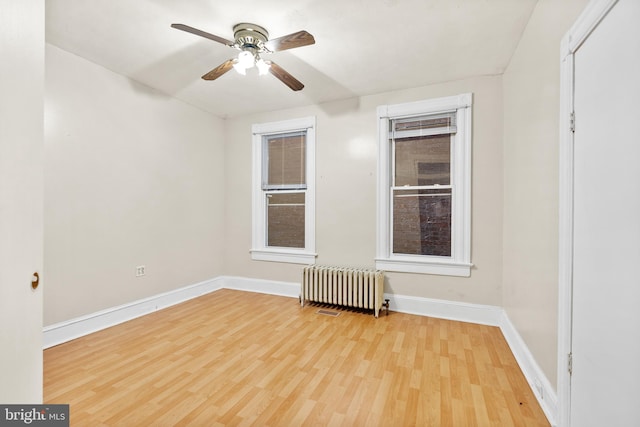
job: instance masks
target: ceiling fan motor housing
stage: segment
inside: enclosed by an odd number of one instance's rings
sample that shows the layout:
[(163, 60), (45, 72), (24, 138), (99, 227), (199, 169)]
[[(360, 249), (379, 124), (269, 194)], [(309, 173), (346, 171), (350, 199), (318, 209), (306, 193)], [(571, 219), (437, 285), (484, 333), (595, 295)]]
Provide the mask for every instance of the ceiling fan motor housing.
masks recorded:
[(236, 47), (237, 47), (243, 50), (254, 50), (257, 52), (268, 52), (268, 49), (264, 45), (268, 40), (269, 35), (266, 29), (255, 24), (247, 23), (238, 23), (233, 28), (235, 41)]

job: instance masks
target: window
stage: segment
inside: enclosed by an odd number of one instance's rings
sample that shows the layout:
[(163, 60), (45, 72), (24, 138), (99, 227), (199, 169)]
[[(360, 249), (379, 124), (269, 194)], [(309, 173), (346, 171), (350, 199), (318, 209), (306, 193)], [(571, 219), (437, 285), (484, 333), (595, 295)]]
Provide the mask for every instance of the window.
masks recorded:
[(315, 117), (253, 125), (253, 226), (252, 259), (259, 260), (309, 264), (315, 262), (315, 193), (314, 189), (315, 175)]
[(461, 276), (470, 276), (470, 262), (471, 138), (471, 93), (462, 95), (404, 104), (378, 106), (379, 136), (377, 242), (376, 268), (383, 270)]

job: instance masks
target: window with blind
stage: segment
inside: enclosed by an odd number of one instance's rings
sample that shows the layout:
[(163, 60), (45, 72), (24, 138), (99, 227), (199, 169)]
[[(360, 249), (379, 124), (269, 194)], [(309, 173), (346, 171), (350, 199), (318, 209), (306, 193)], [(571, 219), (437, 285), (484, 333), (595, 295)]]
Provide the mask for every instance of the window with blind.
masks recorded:
[(314, 137), (315, 117), (296, 120), (253, 125), (254, 163), (253, 233), (252, 257), (257, 260), (276, 261), (299, 263), (310, 263), (315, 259), (313, 206), (314, 202)]
[(464, 276), (470, 276), (470, 170), (471, 94), (412, 103), (378, 107), (378, 116), (380, 123), (379, 147), (378, 220), (377, 268), (386, 270)]
[(266, 135), (262, 137), (263, 141), (263, 182), (262, 187), (267, 208), (266, 215), (266, 247), (276, 247), (305, 248), (305, 231), (306, 153), (306, 130), (284, 134)]

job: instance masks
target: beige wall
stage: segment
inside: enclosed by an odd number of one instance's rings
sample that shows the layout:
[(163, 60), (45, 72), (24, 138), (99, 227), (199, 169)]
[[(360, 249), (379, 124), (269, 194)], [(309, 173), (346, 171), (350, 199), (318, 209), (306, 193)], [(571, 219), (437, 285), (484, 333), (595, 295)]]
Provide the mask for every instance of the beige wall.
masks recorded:
[(510, 318), (550, 382), (556, 385), (557, 345), (558, 243), (558, 184), (560, 41), (586, 5), (587, 0), (572, 0), (568, 1), (540, 0), (536, 7), (519, 45), (504, 75), (504, 148), (504, 306)]
[[(44, 305), (44, 324), (48, 325), (210, 279), (222, 274), (224, 177), (224, 122), (204, 112), (52, 46), (46, 45), (45, 187), (45, 269), (47, 281)], [(134, 268), (139, 265), (146, 265), (146, 277), (136, 278)]]
[(266, 113), (226, 120), (227, 140), (225, 158), (227, 167), (226, 226), (225, 271), (230, 275), (295, 282), (300, 282), (302, 266), (251, 260), (249, 251), (251, 244), (251, 124), (297, 118), (312, 115), (317, 116), (316, 149), (316, 239), (319, 264), (374, 267), (376, 228), (376, 177), (377, 131), (376, 106), (408, 102), (469, 92), (474, 93), (473, 156), (473, 205), (472, 260), (475, 265), (470, 278), (394, 273), (388, 273), (389, 292), (405, 295), (445, 299), (472, 303), (501, 305), (502, 243), (502, 80), (500, 76), (482, 77), (324, 104), (312, 107)]

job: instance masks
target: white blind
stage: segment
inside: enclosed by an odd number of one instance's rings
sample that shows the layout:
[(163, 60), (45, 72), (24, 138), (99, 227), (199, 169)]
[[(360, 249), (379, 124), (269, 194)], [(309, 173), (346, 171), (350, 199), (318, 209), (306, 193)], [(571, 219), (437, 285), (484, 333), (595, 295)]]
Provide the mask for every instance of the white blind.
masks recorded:
[(391, 130), (391, 137), (394, 139), (436, 135), (447, 134), (455, 134), (457, 130), (456, 127), (456, 111), (427, 115), (415, 117), (392, 119), (390, 128)]

